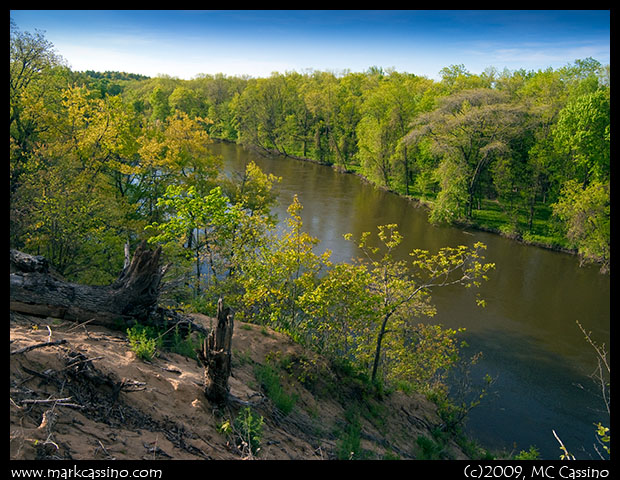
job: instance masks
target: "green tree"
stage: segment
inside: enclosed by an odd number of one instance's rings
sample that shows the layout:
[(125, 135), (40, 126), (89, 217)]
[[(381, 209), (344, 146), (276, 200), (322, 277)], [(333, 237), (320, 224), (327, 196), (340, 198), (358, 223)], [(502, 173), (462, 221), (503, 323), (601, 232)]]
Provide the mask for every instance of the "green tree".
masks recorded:
[(238, 315), (263, 324), (269, 324), (276, 328), (282, 329), (298, 338), (303, 335), (302, 327), (304, 316), (298, 300), (305, 292), (315, 286), (320, 274), (325, 268), (331, 252), (327, 251), (320, 255), (313, 251), (319, 240), (303, 231), (303, 222), (301, 216), (302, 207), (296, 195), (288, 209), (289, 216), (286, 230), (281, 233), (271, 230), (266, 236), (263, 243), (258, 245), (239, 262), (243, 275), (240, 279), (242, 290)]
[(176, 244), (181, 243), (187, 250), (192, 252), (196, 275), (195, 284), (195, 294), (200, 293), (202, 278), (202, 266), (205, 262), (211, 273), (210, 280), (217, 284), (218, 280), (229, 266), (225, 254), (235, 226), (241, 214), (239, 207), (234, 205), (230, 205), (229, 199), (223, 194), (220, 187), (215, 187), (205, 196), (199, 195), (194, 186), (169, 185), (164, 195), (158, 201), (158, 206), (165, 207), (170, 213), (168, 220), (161, 223), (155, 222), (146, 227), (150, 230), (154, 229), (157, 234), (149, 238), (149, 243)]
[(605, 182), (593, 181), (584, 189), (577, 180), (569, 180), (563, 186), (559, 200), (553, 206), (553, 213), (565, 224), (566, 236), (572, 246), (576, 247), (583, 261), (597, 261), (601, 263), (601, 271), (608, 271), (610, 267), (610, 190), (609, 181)]
[(208, 146), (211, 141), (205, 129), (205, 124), (209, 121), (198, 117), (191, 119), (186, 113), (176, 112), (158, 127), (148, 125), (137, 140), (139, 145), (138, 153), (139, 161), (135, 164), (132, 172), (134, 176), (133, 186), (140, 201), (140, 215), (150, 223), (162, 221), (164, 210), (157, 205), (158, 198), (162, 197), (168, 185), (193, 185), (199, 194), (205, 194), (213, 188), (221, 165), (221, 159), (210, 152)]
[(389, 76), (384, 77), (377, 87), (367, 92), (361, 110), (362, 117), (358, 125), (358, 154), (363, 173), (376, 182), (388, 187), (397, 180), (405, 194), (409, 194), (413, 176), (414, 155), (417, 151), (416, 147), (401, 141), (409, 131), (411, 123), (417, 115), (429, 107), (427, 92), (432, 82), (414, 75), (391, 72)]
[[(410, 252), (411, 261), (397, 260), (394, 256), (395, 250), (403, 240), (394, 224), (378, 227), (379, 246), (372, 246), (370, 232), (363, 233), (357, 245), (365, 256), (355, 264), (332, 266), (315, 288), (306, 290), (299, 302), (311, 318), (307, 324), (315, 339), (325, 352), (352, 359), (356, 365), (369, 371), (373, 381), (377, 380), (379, 373), (389, 382), (404, 381), (418, 388), (429, 388), (456, 361), (458, 354), (457, 331), (419, 322), (421, 316), (432, 317), (436, 311), (430, 296), (433, 289), (450, 285), (479, 286), (494, 265), (483, 261), (481, 251), (486, 247), (478, 242), (472, 249), (464, 246), (442, 248), (435, 256), (424, 250), (415, 249)], [(481, 306), (484, 300), (477, 299)]]
[(372, 339), (373, 312), (379, 307), (380, 298), (370, 292), (368, 287), (372, 284), (372, 279), (366, 266), (362, 264), (340, 263), (333, 264), (328, 263), (326, 272), (315, 288), (306, 290), (300, 297), (299, 303), (305, 314), (304, 329), (306, 333), (307, 343), (322, 354), (332, 358), (356, 359), (359, 364), (367, 346), (363, 339)]
[[(488, 89), (462, 90), (441, 99), (439, 107), (431, 112), (418, 116), (412, 130), (404, 139), (407, 144), (414, 145), (424, 138), (429, 138), (434, 153), (442, 157), (443, 166), (437, 170), (442, 188), (438, 197), (438, 202), (434, 205), (432, 219), (452, 218), (458, 220), (471, 218), (476, 197), (480, 195), (480, 183), (492, 161), (503, 156), (510, 155), (512, 144), (524, 131), (527, 112), (522, 106), (511, 103), (504, 93)], [(438, 209), (448, 209), (444, 212), (437, 212)]]
[(235, 100), (233, 106), (239, 129), (239, 138), (242, 144), (269, 152), (274, 150), (284, 155), (288, 154), (286, 119), (289, 110), (290, 96), (292, 92), (288, 85), (284, 75), (274, 73), (268, 78), (253, 79)]
[(172, 92), (168, 98), (168, 102), (171, 110), (178, 110), (186, 114), (190, 117), (199, 116), (202, 112), (202, 101), (196, 94), (194, 91), (184, 86), (177, 86)]
[(161, 122), (165, 121), (170, 113), (169, 96), (164, 89), (157, 85), (153, 90), (149, 98), (149, 102), (152, 109), (152, 113), (151, 117), (153, 121), (157, 121)]
[[(9, 124), (10, 134), (10, 188), (11, 200), (21, 184), (21, 174), (32, 172), (41, 166), (40, 162), (34, 161), (32, 157), (38, 145), (51, 127), (49, 120), (50, 112), (57, 112), (61, 107), (61, 92), (70, 83), (71, 75), (68, 69), (63, 66), (64, 60), (55, 53), (52, 43), (48, 41), (42, 33), (37, 31), (33, 34), (20, 31), (11, 19), (10, 32), (10, 98), (10, 120)], [(15, 223), (11, 227), (18, 227)], [(16, 230), (11, 228), (12, 234)]]
[[(415, 249), (410, 252), (412, 259), (410, 265), (403, 261), (394, 259), (393, 252), (403, 240), (395, 224), (378, 227), (378, 236), (382, 247), (370, 247), (369, 242), (369, 233), (362, 234), (358, 246), (370, 260), (370, 268), (375, 290), (380, 295), (382, 304), (377, 317), (379, 327), (375, 339), (375, 351), (372, 364), (372, 380), (376, 378), (381, 358), (381, 348), (387, 334), (393, 331), (406, 332), (409, 320), (423, 315), (433, 316), (436, 310), (430, 303), (430, 292), (434, 288), (457, 284), (465, 286), (479, 286), (482, 279), (486, 280), (488, 271), (493, 268), (495, 264), (481, 262), (484, 258), (480, 252), (487, 247), (480, 243), (475, 243), (473, 250), (464, 246), (442, 248), (436, 255), (431, 255), (428, 251)], [(399, 344), (406, 349), (408, 342), (403, 342), (405, 335)], [(484, 300), (477, 300), (479, 305), (484, 305)], [(379, 259), (371, 259), (380, 253)]]
[(122, 160), (133, 156), (136, 146), (132, 139), (132, 127), (130, 115), (117, 97), (95, 98), (85, 88), (72, 88), (63, 91), (63, 100), (59, 110), (47, 112), (50, 129), (31, 157), (40, 166), (25, 177), (14, 207), (25, 213), (22, 240), (29, 251), (41, 251), (60, 272), (74, 279), (91, 269), (91, 278), (81, 278), (89, 283), (114, 277), (122, 265), (122, 241), (133, 228), (130, 223), (133, 205), (118, 187), (117, 176), (125, 165)]
[(575, 175), (581, 179), (584, 189), (591, 180), (603, 180), (609, 175), (610, 161), (610, 98), (608, 89), (599, 89), (593, 93), (585, 94), (568, 103), (560, 113), (554, 132), (554, 137), (557, 148), (571, 157), (574, 163)]

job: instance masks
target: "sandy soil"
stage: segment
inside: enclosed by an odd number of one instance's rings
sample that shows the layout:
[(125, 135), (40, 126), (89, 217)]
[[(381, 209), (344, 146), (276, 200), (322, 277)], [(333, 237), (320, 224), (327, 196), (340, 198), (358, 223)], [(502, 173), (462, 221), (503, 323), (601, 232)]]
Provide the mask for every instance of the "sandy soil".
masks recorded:
[[(50, 318), (39, 318), (10, 312), (10, 455), (11, 459), (248, 459), (334, 459), (343, 434), (346, 405), (362, 394), (356, 385), (347, 383), (318, 359), (310, 368), (305, 361), (314, 357), (284, 335), (258, 326), (236, 322), (233, 340), (233, 376), (229, 381), (231, 393), (239, 400), (222, 409), (210, 404), (203, 394), (203, 368), (197, 361), (174, 353), (161, 352), (149, 363), (135, 356), (124, 332)], [(387, 454), (404, 459), (416, 458), (416, 439), (421, 435), (431, 438), (429, 427), (439, 424), (434, 405), (421, 396), (409, 396), (396, 392), (376, 403), (373, 415), (360, 415), (361, 445), (371, 458), (383, 458)], [(289, 368), (280, 370), (281, 382), (286, 390), (299, 397), (292, 411), (284, 416), (265, 394), (255, 376), (255, 368), (271, 360), (287, 358)], [(231, 425), (243, 405), (239, 402), (252, 402), (252, 411), (264, 418), (259, 451), (254, 454), (237, 441), (236, 431), (221, 432), (220, 426), (228, 421)], [(445, 455), (452, 458), (467, 458), (454, 446)], [(195, 314), (195, 320), (209, 328), (213, 319)], [(45, 342), (63, 342), (18, 353), (12, 353)]]

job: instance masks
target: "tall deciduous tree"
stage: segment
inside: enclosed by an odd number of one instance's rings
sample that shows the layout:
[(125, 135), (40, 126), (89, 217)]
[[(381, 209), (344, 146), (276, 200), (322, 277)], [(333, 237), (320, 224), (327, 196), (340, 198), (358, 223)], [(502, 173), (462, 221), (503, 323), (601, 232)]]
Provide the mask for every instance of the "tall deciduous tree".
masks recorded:
[(574, 175), (581, 179), (584, 189), (592, 179), (601, 181), (609, 175), (610, 161), (610, 98), (608, 89), (600, 89), (595, 92), (583, 95), (568, 103), (560, 113), (554, 132), (555, 143), (560, 151), (569, 155), (573, 161)]
[(587, 262), (596, 261), (601, 264), (601, 271), (606, 272), (610, 266), (610, 188), (609, 181), (605, 182), (593, 181), (584, 189), (577, 180), (570, 180), (563, 185), (559, 200), (553, 206), (553, 213), (561, 219), (566, 230), (566, 236), (572, 246), (576, 247), (583, 261)]
[(512, 141), (523, 133), (526, 123), (526, 111), (522, 106), (511, 103), (505, 94), (491, 89), (475, 89), (461, 91), (441, 99), (439, 107), (431, 112), (420, 116), (415, 120), (413, 130), (405, 137), (405, 142), (414, 145), (423, 138), (431, 138), (434, 153), (441, 156), (443, 165), (438, 171), (443, 186), (431, 218), (438, 220), (458, 220), (471, 217), (475, 198), (479, 193), (480, 180), (492, 161), (502, 156), (509, 155)]

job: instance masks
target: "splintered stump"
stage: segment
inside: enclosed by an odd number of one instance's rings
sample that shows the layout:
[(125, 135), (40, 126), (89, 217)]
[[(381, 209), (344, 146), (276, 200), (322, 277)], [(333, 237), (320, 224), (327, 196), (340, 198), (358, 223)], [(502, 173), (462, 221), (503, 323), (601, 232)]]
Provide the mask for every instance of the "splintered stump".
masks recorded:
[(225, 404), (228, 400), (229, 392), (228, 379), (231, 373), (231, 350), (233, 330), (233, 316), (228, 308), (224, 308), (221, 297), (218, 302), (217, 313), (217, 326), (203, 342), (202, 350), (198, 352), (198, 357), (205, 369), (205, 387), (204, 392), (206, 397), (211, 401), (218, 404)]

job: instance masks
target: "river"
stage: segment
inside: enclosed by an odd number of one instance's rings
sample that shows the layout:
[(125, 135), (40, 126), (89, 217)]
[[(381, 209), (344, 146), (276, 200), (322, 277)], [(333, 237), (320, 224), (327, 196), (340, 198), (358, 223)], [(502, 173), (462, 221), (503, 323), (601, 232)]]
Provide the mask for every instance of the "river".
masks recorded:
[(483, 403), (472, 410), (466, 424), (466, 431), (483, 445), (496, 451), (502, 449), (516, 453), (536, 445), (543, 459), (558, 459), (562, 452), (551, 430), (556, 432), (568, 449), (579, 459), (599, 458), (593, 446), (597, 442), (594, 424), (600, 421), (607, 425), (608, 419), (598, 389), (590, 377), (596, 366), (596, 353), (586, 342), (576, 323), (580, 322), (598, 343), (610, 344), (610, 276), (599, 274), (596, 266), (580, 267), (576, 256), (525, 245), (490, 233), (429, 224), (426, 211), (415, 207), (404, 198), (377, 188), (352, 175), (339, 173), (326, 166), (278, 156), (264, 157), (232, 144), (214, 143), (210, 147), (213, 152), (223, 157), (225, 172), (242, 171), (249, 161), (254, 161), (266, 173), (272, 173), (283, 179), (276, 187), (279, 199), (276, 211), (281, 222), (287, 218), (286, 210), (296, 193), (303, 207), (302, 216), (306, 232), (320, 239), (319, 251), (330, 249), (334, 261), (349, 261), (358, 255), (355, 245), (343, 239), (343, 234), (352, 233), (356, 238), (364, 231), (376, 232), (376, 225), (397, 223), (404, 238), (401, 255), (417, 247), (433, 252), (444, 246), (472, 245), (479, 240), (487, 245), (486, 260), (497, 264), (489, 279), (479, 290), (486, 302), (486, 308), (476, 306), (472, 290), (454, 287), (434, 290), (433, 299), (438, 312), (431, 322), (454, 328), (466, 327), (463, 339), (470, 345), (462, 351), (467, 357), (482, 351), (483, 357), (472, 370), (472, 378), (479, 384), (487, 373), (496, 379)]

